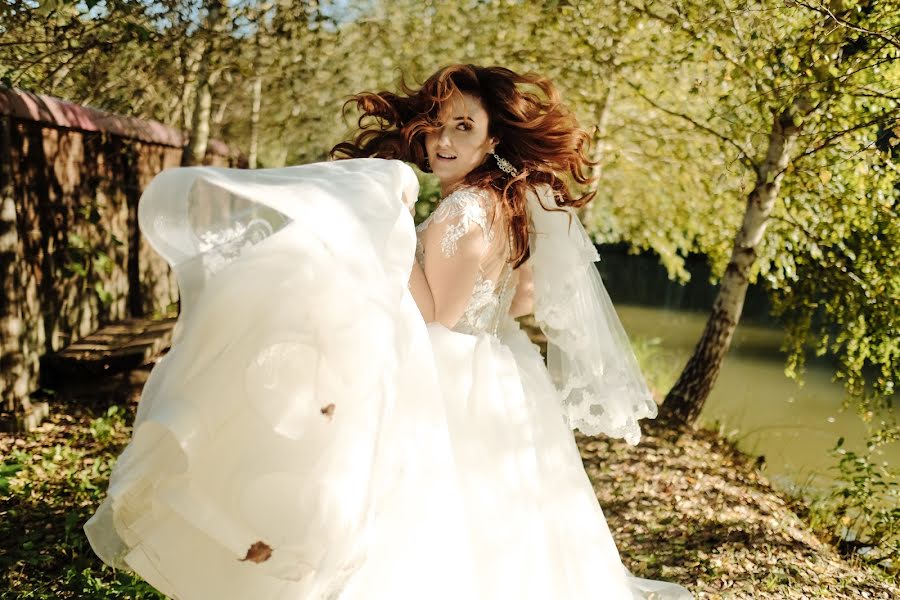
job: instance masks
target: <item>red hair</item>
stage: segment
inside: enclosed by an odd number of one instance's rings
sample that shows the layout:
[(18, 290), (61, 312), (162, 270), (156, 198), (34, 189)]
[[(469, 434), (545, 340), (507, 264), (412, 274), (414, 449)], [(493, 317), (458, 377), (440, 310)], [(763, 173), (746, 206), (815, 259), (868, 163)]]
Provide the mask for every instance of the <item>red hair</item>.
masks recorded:
[[(357, 122), (359, 129), (353, 140), (336, 144), (329, 153), (332, 159), (370, 157), (398, 159), (414, 164), (422, 170), (428, 172), (424, 141), (426, 133), (439, 129), (438, 119), (443, 103), (459, 92), (471, 94), (480, 100), (488, 115), (488, 136), (498, 138), (496, 153), (510, 162), (519, 171), (515, 177), (501, 171), (493, 159), (487, 160), (464, 176), (463, 184), (495, 191), (501, 198), (501, 206), (507, 218), (513, 265), (517, 267), (529, 257), (526, 194), (529, 187), (547, 184), (552, 188), (559, 205), (581, 207), (593, 199), (595, 191), (574, 199), (565, 182), (556, 174), (569, 172), (575, 181), (582, 184), (592, 181), (581, 170), (596, 163), (587, 158), (586, 149), (591, 137), (579, 125), (573, 113), (561, 103), (559, 93), (549, 79), (533, 73), (521, 75), (500, 66), (484, 67), (468, 64), (455, 64), (438, 69), (419, 89), (410, 88), (401, 78), (400, 87), (404, 95), (388, 92), (363, 92), (350, 97), (341, 108), (344, 112), (351, 103), (362, 113)], [(535, 86), (542, 95), (520, 89), (519, 85)]]

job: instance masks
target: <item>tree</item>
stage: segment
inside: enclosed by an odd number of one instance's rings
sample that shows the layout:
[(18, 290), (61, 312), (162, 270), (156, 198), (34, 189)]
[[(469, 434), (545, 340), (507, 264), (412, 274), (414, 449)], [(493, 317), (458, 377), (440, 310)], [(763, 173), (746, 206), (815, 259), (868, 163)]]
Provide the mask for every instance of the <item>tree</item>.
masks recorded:
[(195, 38), (199, 48), (199, 55), (194, 105), (187, 144), (183, 151), (182, 165), (191, 165), (202, 164), (210, 137), (210, 120), (213, 98), (213, 89), (222, 72), (222, 66), (219, 62), (218, 52), (221, 47), (223, 35), (227, 33), (230, 22), (229, 5), (223, 0), (204, 0), (205, 15), (202, 27)]
[[(891, 83), (900, 80), (897, 40), (882, 27), (897, 18), (897, 2), (833, 2), (828, 10), (818, 6), (756, 2), (736, 11), (723, 2), (711, 13), (709, 4), (661, 6), (650, 2), (634, 8), (690, 41), (684, 60), (693, 55), (709, 56), (736, 86), (720, 96), (705, 116), (672, 107), (643, 93), (641, 84), (630, 83), (649, 104), (722, 141), (754, 178), (708, 322), (692, 356), (661, 408), (661, 419), (679, 423), (694, 423), (715, 380), (740, 316), (747, 285), (761, 273), (776, 293), (778, 314), (788, 319), (789, 374), (798, 375), (809, 340), (839, 356), (838, 376), (846, 380), (849, 393), (861, 399), (862, 413), (888, 402), (900, 363), (897, 330), (898, 300), (896, 268), (898, 233), (896, 223), (897, 173), (887, 171), (891, 158), (875, 146), (877, 131), (897, 122), (897, 100), (890, 96)], [(863, 395), (864, 369), (871, 368), (876, 372), (870, 396)], [(832, 285), (825, 288), (816, 285), (821, 279), (800, 279), (800, 275), (827, 274)], [(879, 173), (878, 181), (860, 181), (860, 173)]]

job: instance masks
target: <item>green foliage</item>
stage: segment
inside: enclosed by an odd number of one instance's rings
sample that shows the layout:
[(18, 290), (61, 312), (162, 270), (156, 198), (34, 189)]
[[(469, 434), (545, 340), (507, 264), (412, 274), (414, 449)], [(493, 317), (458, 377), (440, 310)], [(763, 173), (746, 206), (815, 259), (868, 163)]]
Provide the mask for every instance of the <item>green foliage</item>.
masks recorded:
[(9, 490), (9, 478), (13, 476), (23, 468), (23, 464), (10, 458), (4, 461), (4, 462), (0, 467), (0, 494), (6, 494)]
[(111, 405), (107, 410), (105, 414), (92, 420), (90, 424), (89, 430), (93, 438), (97, 443), (104, 444), (108, 443), (116, 432), (121, 430), (125, 426), (123, 418), (124, 413), (119, 406)]
[[(113, 293), (106, 289), (103, 280), (113, 272), (115, 264), (100, 242), (74, 232), (69, 232), (67, 239), (68, 243), (66, 247), (64, 270), (73, 276), (78, 277), (81, 284), (84, 289), (90, 288), (95, 292), (100, 303), (105, 307), (110, 305), (114, 299)], [(101, 220), (95, 204), (90, 203), (80, 209), (78, 213), (82, 220), (80, 224), (82, 230), (88, 226), (94, 230)], [(120, 246), (124, 243), (113, 235), (111, 238), (113, 246)]]
[[(900, 370), (900, 269), (900, 228), (897, 210), (900, 182), (897, 160), (900, 135), (900, 100), (892, 93), (900, 76), (900, 39), (890, 34), (900, 23), (900, 1), (872, 2), (864, 0), (832, 6), (833, 14), (815, 4), (758, 1), (738, 6), (728, 2), (679, 3), (645, 2), (634, 9), (641, 17), (628, 40), (652, 49), (650, 58), (635, 53), (634, 68), (614, 72), (619, 89), (633, 92), (642, 105), (644, 125), (636, 126), (626, 119), (630, 98), (619, 91), (619, 110), (607, 128), (628, 133), (629, 139), (615, 142), (605, 170), (606, 189), (594, 209), (592, 226), (602, 241), (628, 240), (635, 246), (658, 250), (672, 277), (682, 277), (680, 257), (694, 251), (709, 256), (715, 282), (725, 272), (751, 191), (783, 175), (781, 190), (766, 230), (756, 247), (750, 281), (761, 279), (772, 291), (775, 313), (788, 331), (786, 373), (802, 381), (805, 353), (829, 354), (837, 359), (835, 376), (846, 384), (849, 401), (866, 420), (877, 414), (890, 428), (892, 395)], [(800, 130), (784, 174), (764, 169), (781, 114)], [(625, 42), (622, 50), (631, 57), (632, 46)]]
[(869, 443), (867, 453), (858, 453), (843, 447), (844, 438), (840, 438), (829, 452), (838, 462), (832, 469), (835, 473), (835, 483), (828, 493), (813, 500), (811, 505), (812, 521), (815, 527), (824, 532), (830, 543), (853, 550), (866, 561), (879, 564), (889, 570), (900, 571), (900, 483), (900, 470), (888, 467), (886, 463), (877, 461), (874, 452), (876, 446)]
[(0, 535), (4, 542), (0, 560), (0, 570), (4, 575), (0, 599), (31, 598), (44, 600), (93, 598), (160, 599), (165, 598), (134, 574), (111, 569), (95, 557), (81, 528), (104, 496), (111, 468), (131, 432), (125, 423), (134, 417), (121, 407), (112, 406), (96, 416), (80, 411), (71, 415), (56, 416), (56, 421), (43, 424), (41, 430), (9, 447), (10, 438), (2, 438), (5, 457), (0, 465)]

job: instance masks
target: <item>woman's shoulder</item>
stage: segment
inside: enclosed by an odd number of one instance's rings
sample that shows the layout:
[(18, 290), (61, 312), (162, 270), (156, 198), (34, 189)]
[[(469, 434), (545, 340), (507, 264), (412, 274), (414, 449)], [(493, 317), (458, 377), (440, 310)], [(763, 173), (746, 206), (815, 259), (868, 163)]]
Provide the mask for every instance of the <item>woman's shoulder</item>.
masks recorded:
[(441, 210), (447, 213), (474, 212), (482, 212), (487, 215), (491, 215), (498, 200), (498, 195), (494, 190), (472, 185), (465, 185), (456, 189), (441, 200), (436, 210)]
[(454, 235), (463, 233), (478, 225), (489, 241), (493, 238), (492, 226), (494, 222), (495, 202), (496, 193), (477, 186), (465, 185), (457, 188), (441, 200), (428, 219), (419, 226), (420, 232), (431, 222), (450, 222), (449, 231), (453, 231)]

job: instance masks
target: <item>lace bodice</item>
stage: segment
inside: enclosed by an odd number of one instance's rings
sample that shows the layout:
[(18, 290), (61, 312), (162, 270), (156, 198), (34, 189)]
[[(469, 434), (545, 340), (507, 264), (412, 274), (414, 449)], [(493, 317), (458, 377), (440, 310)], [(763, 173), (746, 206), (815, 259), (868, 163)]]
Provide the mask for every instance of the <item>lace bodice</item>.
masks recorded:
[[(506, 260), (508, 256), (508, 244), (502, 243), (503, 231), (496, 223), (492, 227), (488, 220), (493, 210), (489, 193), (476, 188), (466, 187), (455, 191), (442, 200), (429, 217), (417, 226), (416, 260), (425, 270), (425, 253), (423, 241), (426, 231), (432, 223), (449, 222), (440, 240), (440, 251), (445, 258), (453, 257), (457, 251), (457, 242), (475, 224), (480, 228), (486, 242), (486, 250), (482, 255), (475, 284), (462, 316), (453, 328), (457, 332), (471, 334), (486, 332), (496, 334), (503, 317), (508, 313), (515, 292), (516, 282), (511, 266)], [(489, 256), (498, 254), (498, 248), (502, 248), (503, 265), (496, 276), (490, 277), (490, 271), (496, 271), (496, 258), (490, 260)]]

